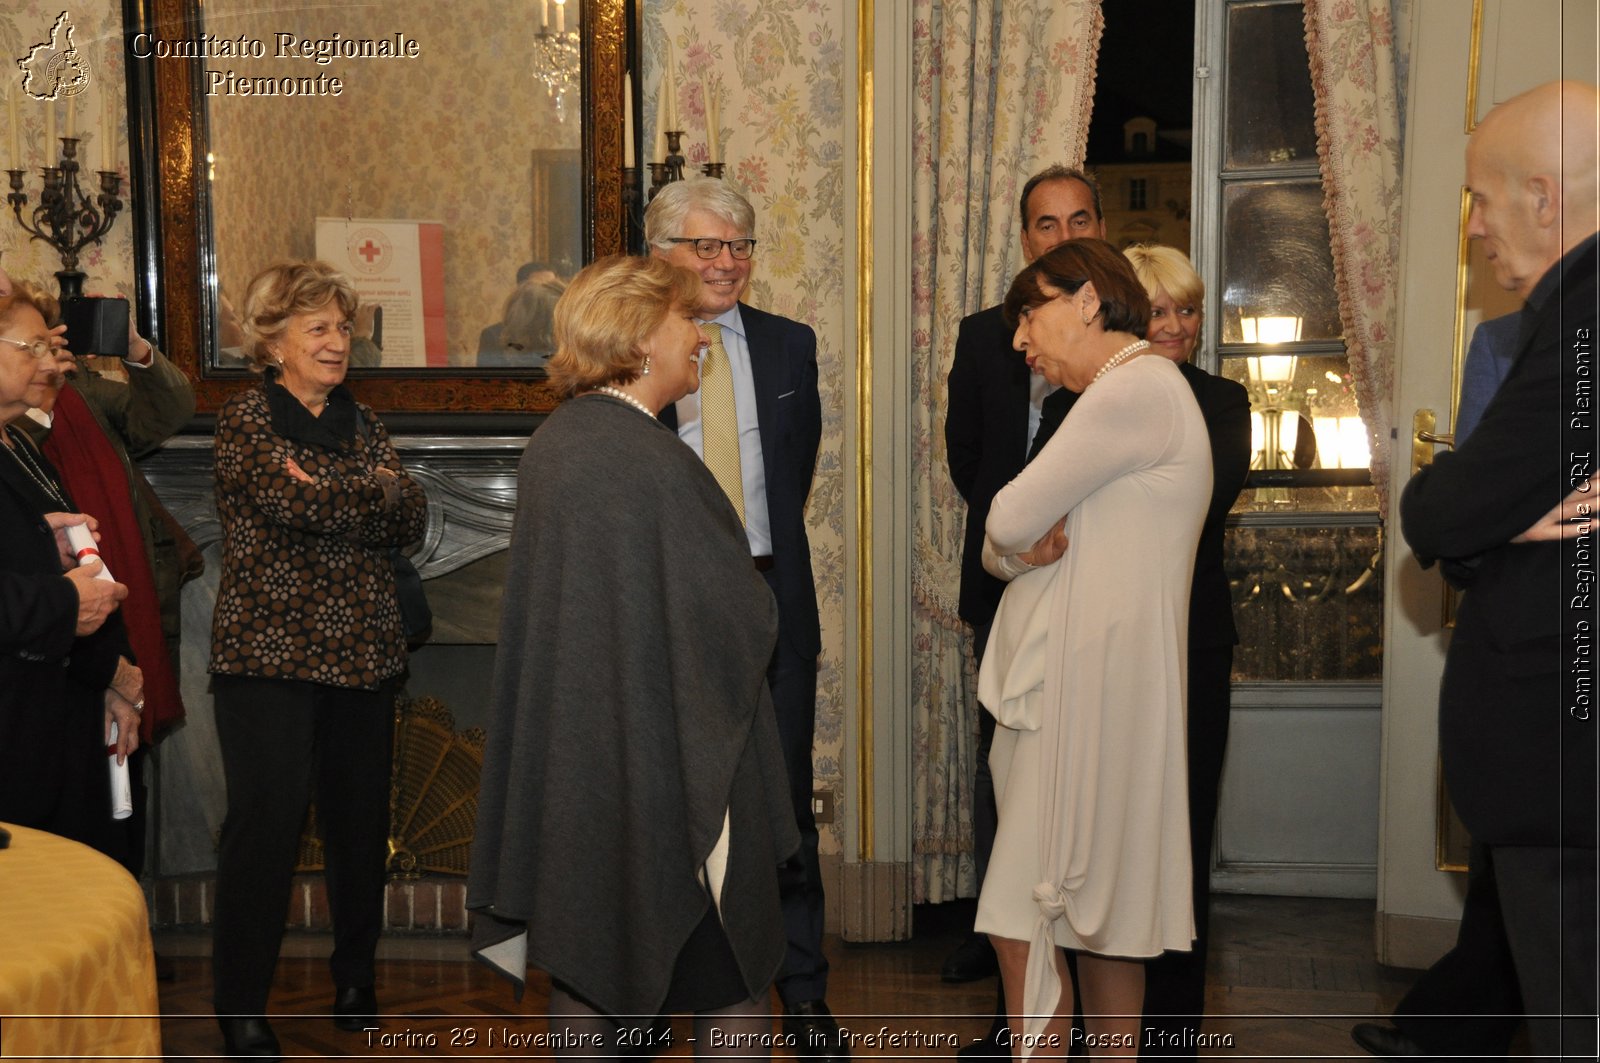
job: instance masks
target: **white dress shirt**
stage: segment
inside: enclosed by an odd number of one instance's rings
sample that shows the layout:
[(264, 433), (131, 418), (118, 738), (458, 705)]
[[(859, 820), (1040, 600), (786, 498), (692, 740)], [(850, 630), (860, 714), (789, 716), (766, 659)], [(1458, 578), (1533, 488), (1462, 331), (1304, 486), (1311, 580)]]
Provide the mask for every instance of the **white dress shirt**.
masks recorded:
[(1028, 416), (1027, 453), (1031, 453), (1034, 441), (1042, 420), (1042, 402), (1059, 387), (1051, 384), (1039, 373), (1030, 373), (1030, 391)]

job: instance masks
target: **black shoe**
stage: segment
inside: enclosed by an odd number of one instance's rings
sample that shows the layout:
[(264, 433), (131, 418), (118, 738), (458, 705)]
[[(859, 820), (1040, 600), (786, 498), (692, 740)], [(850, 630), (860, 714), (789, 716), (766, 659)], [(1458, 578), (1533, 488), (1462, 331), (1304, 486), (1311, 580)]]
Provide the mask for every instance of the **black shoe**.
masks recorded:
[(224, 1055), (228, 1057), (262, 1057), (278, 1060), (282, 1053), (277, 1039), (264, 1017), (250, 1016), (246, 1017), (219, 1017), (218, 1021), (224, 1038)]
[(993, 976), (998, 973), (997, 956), (986, 934), (971, 933), (946, 959), (939, 974), (944, 983), (965, 983)]
[(981, 1039), (958, 1049), (956, 1054), (959, 1059), (1010, 1059), (1009, 1028), (1003, 1020), (996, 1018), (987, 1034)]
[(828, 1062), (849, 1059), (850, 1055), (838, 1025), (825, 1002), (819, 999), (787, 1005), (783, 1021), (783, 1031), (796, 1058)]
[(1011, 1049), (988, 1038), (984, 1038), (971, 1044), (959, 1048), (956, 1054), (959, 1059), (971, 1060), (992, 1059), (1011, 1059)]
[(1395, 1027), (1376, 1023), (1359, 1023), (1351, 1029), (1351, 1037), (1357, 1045), (1371, 1054), (1384, 1059), (1394, 1059), (1410, 1057), (1420, 1057), (1428, 1055), (1416, 1042)]
[(337, 1028), (350, 1032), (357, 1032), (377, 1026), (377, 1008), (374, 988), (369, 986), (340, 988), (337, 992), (333, 1007), (333, 1022)]

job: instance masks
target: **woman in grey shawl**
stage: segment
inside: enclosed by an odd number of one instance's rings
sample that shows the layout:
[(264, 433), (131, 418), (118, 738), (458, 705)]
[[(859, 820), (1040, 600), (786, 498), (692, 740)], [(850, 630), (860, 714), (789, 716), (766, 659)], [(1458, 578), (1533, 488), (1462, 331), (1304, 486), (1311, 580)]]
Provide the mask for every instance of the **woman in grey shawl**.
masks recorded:
[(699, 388), (698, 357), (706, 342), (693, 318), (700, 278), (661, 260), (618, 257), (597, 261), (579, 274), (556, 306), (557, 352), (548, 366), (552, 378), (568, 399), (532, 436), (521, 465), (468, 900), (476, 914), (474, 952), (522, 986), (529, 963), (551, 975), (550, 1028), (557, 1049), (603, 1054), (666, 1049), (671, 1032), (659, 1015), (695, 1011), (698, 1053), (764, 1054), (762, 1035), (770, 1031), (768, 990), (785, 951), (776, 867), (798, 844), (765, 676), (776, 635), (776, 604), (752, 563), (737, 514), (703, 463), (655, 414)]

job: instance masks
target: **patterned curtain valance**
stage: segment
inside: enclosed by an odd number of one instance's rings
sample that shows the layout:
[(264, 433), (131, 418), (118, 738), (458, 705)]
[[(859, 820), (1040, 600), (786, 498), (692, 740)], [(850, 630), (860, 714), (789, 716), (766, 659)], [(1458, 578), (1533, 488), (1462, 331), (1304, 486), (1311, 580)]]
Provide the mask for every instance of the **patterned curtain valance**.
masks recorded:
[(1343, 330), (1359, 408), (1369, 436), (1372, 478), (1379, 495), (1380, 513), (1387, 513), (1391, 473), (1387, 461), (1392, 412), (1394, 341), (1398, 304), (1402, 149), (1391, 0), (1304, 0), (1304, 20), (1315, 101), (1318, 148)]

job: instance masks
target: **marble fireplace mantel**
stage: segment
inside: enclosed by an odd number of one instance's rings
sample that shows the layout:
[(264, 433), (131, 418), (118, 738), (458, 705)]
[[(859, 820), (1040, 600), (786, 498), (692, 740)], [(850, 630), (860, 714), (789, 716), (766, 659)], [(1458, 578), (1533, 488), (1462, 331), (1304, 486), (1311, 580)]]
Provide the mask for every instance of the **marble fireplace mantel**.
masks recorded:
[[(396, 435), (391, 439), (409, 471), (424, 486), (428, 497), (428, 520), (423, 539), (411, 554), (425, 580), (437, 578), (507, 547), (515, 503), (517, 468), (527, 437)], [(143, 471), (171, 512), (200, 547), (205, 548), (221, 539), (214, 501), (213, 444), (211, 436), (178, 436), (141, 463)]]
[[(212, 437), (203, 435), (177, 436), (140, 464), (158, 495), (206, 556), (207, 572), (184, 587), (181, 679), (188, 720), (156, 747), (155, 820), (159, 842), (150, 869), (162, 877), (201, 874), (214, 869), (216, 840), (227, 805), (209, 691), (210, 626), (220, 568), (221, 529), (215, 508)], [(503, 552), (508, 546), (515, 506), (517, 473), (527, 436), (420, 435), (406, 434), (391, 437), (406, 467), (425, 488), (428, 498), (427, 530), (411, 554), (425, 580), (434, 581)], [(493, 634), (465, 636), (451, 644), (426, 646), (413, 660), (413, 690), (432, 676), (436, 695), (445, 687), (455, 696), (442, 699), (471, 712), (479, 698), (473, 684), (485, 684), (493, 666)], [(451, 612), (470, 613), (480, 632), (498, 613), (500, 587), (495, 576), (477, 569), (429, 586), (438, 629)], [(453, 583), (470, 583), (479, 599), (436, 594)]]

